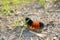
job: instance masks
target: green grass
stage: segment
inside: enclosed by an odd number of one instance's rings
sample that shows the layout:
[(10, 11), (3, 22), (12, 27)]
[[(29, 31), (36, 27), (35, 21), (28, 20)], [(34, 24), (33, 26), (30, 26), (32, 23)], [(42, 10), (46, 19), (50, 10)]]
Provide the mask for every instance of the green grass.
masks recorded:
[[(24, 4), (22, 3), (30, 2), (30, 0), (29, 1), (27, 0), (23, 1), (25, 0), (19, 0), (21, 1), (17, 0), (2, 0), (0, 3), (2, 5), (1, 10), (3, 11), (2, 14), (3, 15), (9, 15), (10, 13), (10, 6), (13, 5), (14, 7), (19, 4)], [(15, 9), (14, 8), (14, 10), (15, 10)]]
[[(19, 4), (28, 3), (36, 1), (37, 0), (2, 0), (0, 4), (2, 4), (2, 6), (1, 10), (5, 10), (7, 11), (3, 11), (2, 14), (3, 15), (9, 15), (10, 13), (10, 7), (11, 5), (15, 6)], [(42, 7), (45, 3), (45, 0), (39, 0), (38, 2)]]
[(15, 29), (19, 24), (19, 20), (17, 18), (16, 21), (15, 19), (13, 23), (14, 27)]
[(46, 5), (45, 4), (45, 1), (47, 0), (39, 0), (39, 4), (42, 6)]

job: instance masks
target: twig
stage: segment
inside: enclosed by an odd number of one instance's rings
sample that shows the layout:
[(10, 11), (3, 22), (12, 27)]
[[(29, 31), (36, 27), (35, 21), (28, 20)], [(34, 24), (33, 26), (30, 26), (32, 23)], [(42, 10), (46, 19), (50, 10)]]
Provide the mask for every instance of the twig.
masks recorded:
[(38, 33), (31, 31), (30, 32), (36, 35), (45, 39), (46, 40), (51, 40), (51, 39), (47, 33)]

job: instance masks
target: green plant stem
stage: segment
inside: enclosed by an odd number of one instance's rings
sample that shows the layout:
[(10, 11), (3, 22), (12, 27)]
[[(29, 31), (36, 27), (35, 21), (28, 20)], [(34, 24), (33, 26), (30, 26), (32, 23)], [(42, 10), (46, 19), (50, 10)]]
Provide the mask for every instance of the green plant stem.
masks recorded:
[(19, 38), (20, 37), (21, 38), (24, 31), (27, 27), (26, 25), (25, 27), (26, 23), (30, 20), (27, 20), (27, 22), (24, 22), (23, 26), (24, 26), (21, 31), (20, 34)]
[(21, 38), (24, 31), (27, 27), (26, 25), (25, 27), (23, 27), (20, 33), (20, 36), (19, 37)]

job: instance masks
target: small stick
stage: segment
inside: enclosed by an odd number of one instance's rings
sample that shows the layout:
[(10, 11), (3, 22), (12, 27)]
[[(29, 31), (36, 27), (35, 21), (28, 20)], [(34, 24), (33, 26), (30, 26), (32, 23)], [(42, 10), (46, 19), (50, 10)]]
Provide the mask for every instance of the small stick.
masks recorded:
[(31, 31), (30, 32), (36, 35), (45, 39), (46, 40), (51, 40), (51, 39), (47, 33), (38, 33)]

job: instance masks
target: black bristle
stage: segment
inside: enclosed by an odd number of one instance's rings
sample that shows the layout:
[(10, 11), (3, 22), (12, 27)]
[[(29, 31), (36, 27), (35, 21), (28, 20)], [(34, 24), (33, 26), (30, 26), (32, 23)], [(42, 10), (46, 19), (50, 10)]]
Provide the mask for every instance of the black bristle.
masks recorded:
[(25, 18), (26, 21), (30, 20), (30, 18)]
[[(31, 25), (33, 21), (29, 18), (24, 19), (26, 20), (27, 24), (30, 25)], [(28, 21), (29, 22), (27, 22), (27, 21)]]
[(40, 28), (44, 28), (44, 23), (40, 22)]

